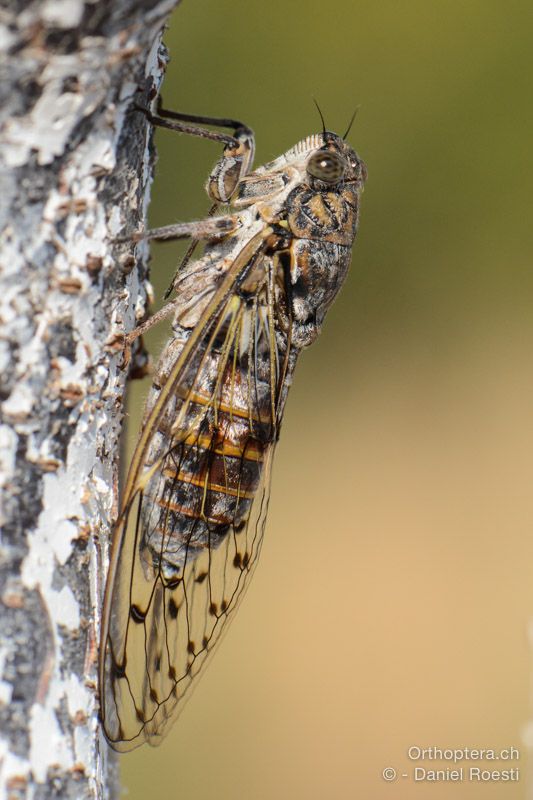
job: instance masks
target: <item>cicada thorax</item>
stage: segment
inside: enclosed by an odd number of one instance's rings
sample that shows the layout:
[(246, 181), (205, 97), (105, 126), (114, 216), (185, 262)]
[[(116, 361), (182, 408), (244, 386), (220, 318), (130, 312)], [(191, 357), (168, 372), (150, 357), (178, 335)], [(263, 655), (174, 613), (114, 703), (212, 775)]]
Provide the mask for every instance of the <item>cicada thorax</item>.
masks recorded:
[(359, 201), (357, 192), (352, 186), (347, 186), (341, 191), (321, 191), (307, 186), (298, 186), (291, 193), (287, 199), (287, 214), (289, 230), (298, 238), (317, 240), (321, 242), (330, 242), (350, 247), (352, 246), (358, 222), (358, 211)]
[(326, 313), (344, 282), (351, 259), (351, 247), (358, 223), (358, 198), (356, 192), (349, 186), (339, 193), (299, 185), (288, 196), (286, 206), (286, 227), (291, 238), (289, 248), (283, 256), (288, 259), (288, 283), (290, 290), (293, 346), (301, 349), (313, 343), (320, 332)]

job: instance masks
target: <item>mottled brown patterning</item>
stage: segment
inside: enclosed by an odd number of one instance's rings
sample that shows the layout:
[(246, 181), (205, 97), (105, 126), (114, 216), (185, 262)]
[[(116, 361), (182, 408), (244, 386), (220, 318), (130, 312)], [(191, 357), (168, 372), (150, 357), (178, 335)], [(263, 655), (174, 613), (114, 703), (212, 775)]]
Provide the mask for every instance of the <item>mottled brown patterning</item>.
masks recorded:
[[(168, 305), (174, 315), (173, 335), (160, 357), (127, 481), (115, 533), (103, 615), (100, 674), (101, 716), (108, 741), (117, 750), (130, 750), (145, 741), (157, 745), (182, 706), (190, 686), (233, 615), (260, 552), (267, 509), (270, 466), (298, 353), (316, 339), (327, 311), (345, 278), (358, 223), (359, 201), (366, 175), (363, 162), (341, 137), (327, 131), (306, 138), (276, 160), (251, 172), (253, 135), (249, 128), (230, 120), (214, 120), (160, 111), (158, 116), (145, 112), (154, 123), (225, 142), (225, 152), (208, 179), (207, 190), (216, 207), (223, 203), (231, 210), (200, 222), (171, 226), (143, 234), (148, 238), (191, 238), (206, 240), (203, 256), (184, 265), (174, 280), (175, 299)], [(190, 127), (187, 122), (217, 124), (235, 129), (232, 136)]]

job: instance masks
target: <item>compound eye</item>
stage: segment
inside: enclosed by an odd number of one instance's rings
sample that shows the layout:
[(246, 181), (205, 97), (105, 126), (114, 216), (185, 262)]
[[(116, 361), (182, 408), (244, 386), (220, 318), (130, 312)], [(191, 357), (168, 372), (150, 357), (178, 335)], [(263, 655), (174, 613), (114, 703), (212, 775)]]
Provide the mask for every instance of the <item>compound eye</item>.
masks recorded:
[(329, 183), (333, 183), (337, 182), (343, 177), (346, 167), (345, 163), (341, 156), (334, 152), (328, 151), (319, 151), (312, 155), (307, 164), (307, 172), (312, 176), (322, 181)]

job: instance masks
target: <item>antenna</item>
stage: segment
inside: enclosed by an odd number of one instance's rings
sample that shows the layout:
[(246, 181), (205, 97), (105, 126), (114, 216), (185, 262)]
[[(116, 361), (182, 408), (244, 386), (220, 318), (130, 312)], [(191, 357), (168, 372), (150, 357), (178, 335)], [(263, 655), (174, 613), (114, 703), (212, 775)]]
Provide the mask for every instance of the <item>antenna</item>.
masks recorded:
[(360, 108), (359, 104), (355, 109), (351, 118), (347, 129), (345, 133), (342, 137), (345, 141), (350, 131), (356, 116)]
[(326, 128), (324, 118), (320, 108), (315, 98), (313, 98), (313, 102), (314, 102), (320, 116), (321, 122), (322, 122), (323, 134), (327, 133), (326, 132)]

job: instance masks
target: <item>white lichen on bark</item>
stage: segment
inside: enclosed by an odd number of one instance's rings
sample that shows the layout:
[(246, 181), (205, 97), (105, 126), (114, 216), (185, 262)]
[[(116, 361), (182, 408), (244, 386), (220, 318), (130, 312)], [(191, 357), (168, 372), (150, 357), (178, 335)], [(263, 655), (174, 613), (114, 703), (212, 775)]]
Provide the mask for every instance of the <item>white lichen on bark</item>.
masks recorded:
[(0, 798), (110, 797), (108, 752), (97, 721), (96, 669), (98, 625), (111, 521), (117, 510), (117, 462), (123, 395), (127, 378), (120, 338), (146, 314), (146, 250), (137, 264), (115, 238), (145, 220), (153, 162), (146, 121), (140, 113), (128, 113), (134, 94), (145, 100), (161, 80), (165, 59), (160, 43), (160, 31), (176, 0), (111, 0), (107, 3), (90, 3), (79, 0), (45, 0), (41, 2), (15, 2), (0, 12), (2, 64), (0, 107), (1, 188), (0, 203), (0, 488), (2, 492), (0, 558)]

